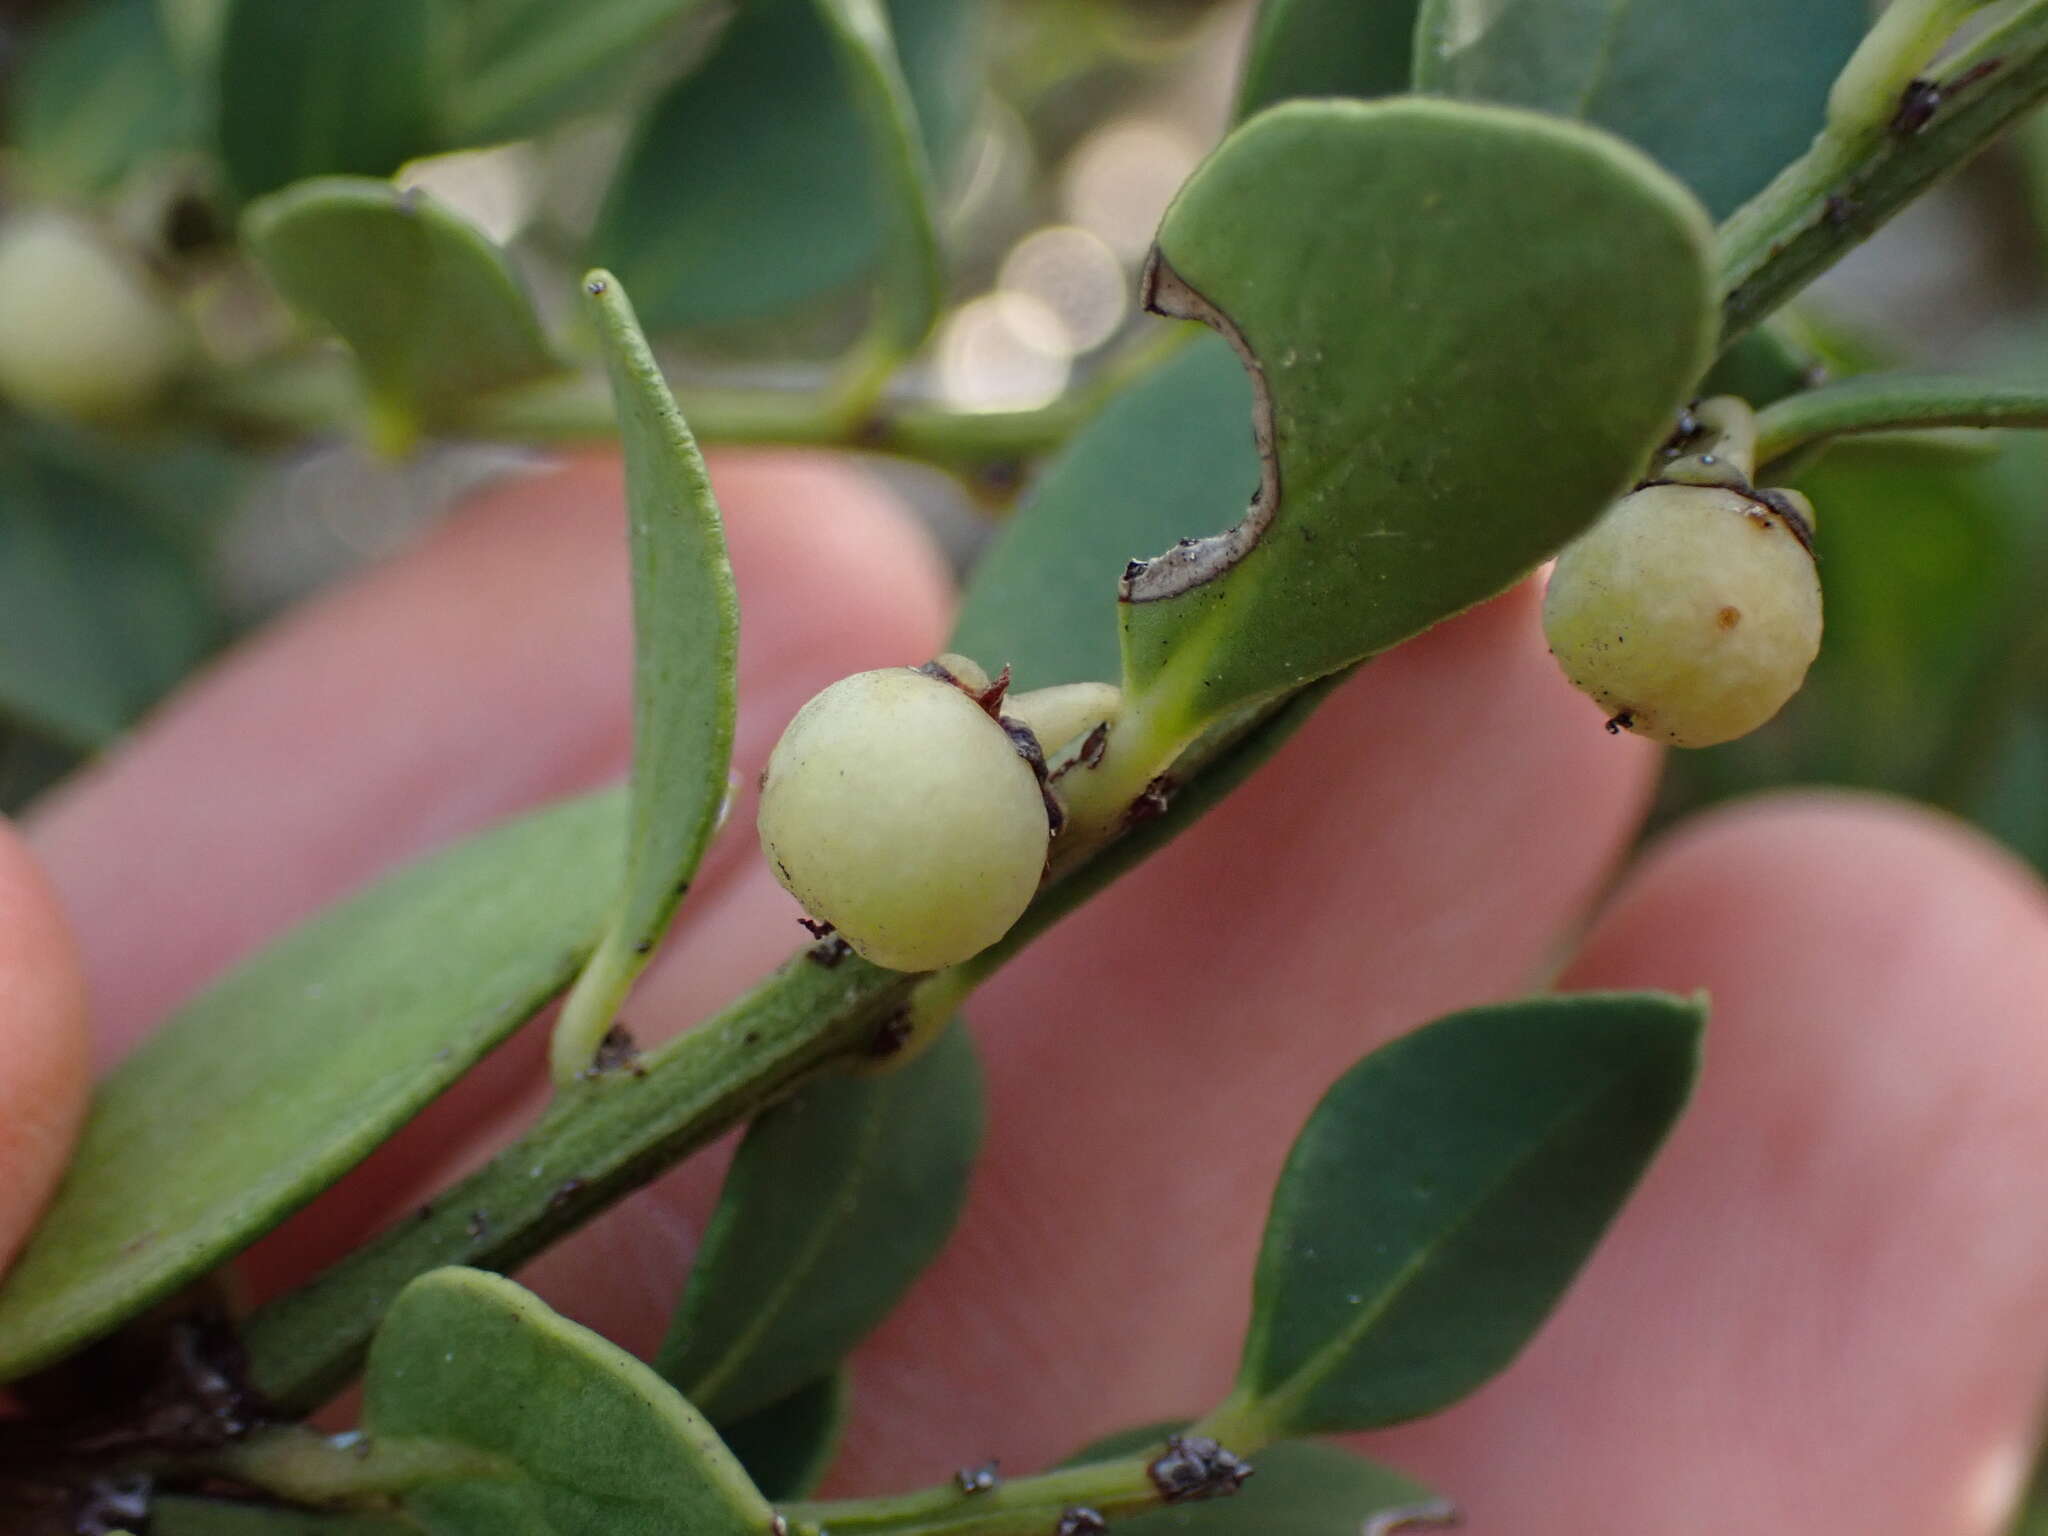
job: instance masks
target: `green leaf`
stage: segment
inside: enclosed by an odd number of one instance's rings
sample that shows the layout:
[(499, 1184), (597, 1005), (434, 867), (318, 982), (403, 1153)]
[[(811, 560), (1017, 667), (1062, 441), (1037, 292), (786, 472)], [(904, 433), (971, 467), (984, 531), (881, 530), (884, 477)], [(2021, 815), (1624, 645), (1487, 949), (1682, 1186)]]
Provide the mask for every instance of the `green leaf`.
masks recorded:
[(243, 1503), (160, 1495), (151, 1502), (150, 1536), (417, 1536), (418, 1527), (407, 1521), (372, 1515), (350, 1514), (323, 1514)]
[(507, 825), (405, 869), (299, 927), (182, 1008), (102, 1085), (67, 1179), (15, 1269), (0, 1283), (0, 1381), (23, 1374), (98, 1336), (238, 1252), (361, 1160), (566, 983), (593, 943), (618, 882), (624, 807), (615, 792), (563, 804)]
[(829, 1370), (887, 1315), (950, 1234), (961, 1207), (984, 1123), (981, 1078), (971, 1039), (956, 1023), (917, 1061), (880, 1077), (824, 1079), (755, 1121), (740, 1147), (656, 1367), (717, 1421), (740, 1419), (789, 1396)]
[(58, 431), (18, 427), (0, 436), (0, 712), (38, 734), (83, 750), (104, 745), (178, 680), (209, 650), (221, 626), (194, 544), (167, 523), (154, 497), (130, 479), (136, 463), (158, 464), (164, 476), (185, 484), (181, 467), (159, 460), (132, 461), (94, 441)]
[[(1267, 1445), (1252, 1458), (1256, 1474), (1234, 1496), (1190, 1503), (1117, 1520), (1115, 1530), (1149, 1536), (1185, 1531), (1200, 1536), (1391, 1536), (1392, 1532), (1444, 1525), (1452, 1508), (1419, 1483), (1334, 1446), (1295, 1441)], [(1066, 1460), (1066, 1467), (1132, 1455), (1159, 1444), (1180, 1425), (1146, 1426), (1107, 1437)]]
[(721, 1436), (766, 1498), (778, 1503), (809, 1497), (827, 1472), (836, 1453), (847, 1413), (849, 1385), (844, 1369), (835, 1369), (780, 1401), (717, 1428)]
[(1252, 394), (1246, 372), (1221, 338), (1202, 336), (1115, 398), (1052, 461), (974, 571), (949, 647), (997, 669), (1009, 663), (1018, 691), (1075, 681), (1117, 682), (1120, 666), (1116, 577), (1132, 557), (1166, 547), (1190, 529), (1223, 525), (1243, 512), (1246, 490), (1258, 481), (1258, 461), (1249, 426)]
[(1236, 114), (1241, 120), (1263, 108), (1288, 99), (1328, 96), (1370, 98), (1404, 93), (1410, 86), (1417, 18), (1423, 0), (1263, 0), (1247, 51)]
[(617, 94), (659, 48), (663, 32), (705, 8), (705, 0), (584, 0), (567, 7), (558, 0), (462, 0), (462, 57), (449, 111), (452, 143), (489, 143), (538, 133), (569, 113), (616, 101)]
[(8, 140), (18, 152), (30, 183), (46, 195), (90, 195), (106, 192), (147, 157), (191, 145), (197, 134), (191, 106), (152, 0), (92, 0), (60, 11), (36, 33), (8, 93)]
[(412, 1440), (448, 1448), (467, 1475), (431, 1481), (406, 1493), (402, 1505), (434, 1536), (761, 1536), (774, 1514), (698, 1412), (644, 1365), (598, 1335), (552, 1313), (532, 1294), (504, 1278), (469, 1269), (441, 1269), (422, 1276), (401, 1292), (371, 1346), (365, 1393), (365, 1426), (377, 1440)]
[(605, 1031), (677, 909), (718, 826), (726, 799), (737, 704), (738, 606), (719, 509), (704, 462), (644, 339), (626, 295), (608, 274), (593, 273), (584, 281), (618, 416), (625, 467), (635, 626), (635, 733), (627, 860), (617, 913), (564, 1007), (552, 1053), (556, 1078), (564, 1082), (588, 1067)]
[(211, 80), (215, 72), (214, 63), (230, 0), (156, 0), (161, 29), (181, 69), (192, 75)]
[(1508, 586), (1578, 531), (1633, 480), (1707, 362), (1712, 329), (1709, 227), (1686, 193), (1621, 142), (1575, 125), (1501, 109), (1400, 99), (1374, 104), (1325, 101), (1276, 107), (1235, 132), (1187, 184), (1166, 216), (1144, 289), (1155, 310), (1209, 321), (1237, 343), (1254, 375), (1256, 431), (1271, 447), (1251, 510), (1238, 527), (1134, 565), (1122, 583), (1125, 677), (1156, 719), (1189, 728), (1373, 654)]
[(1502, 0), (1422, 0), (1417, 39), (1415, 88), (1424, 92), (1524, 106), (1598, 124), (1634, 142), (1689, 184), (1717, 219), (1734, 210), (1805, 150), (1822, 127), (1829, 87), (1870, 23), (1867, 0)]
[[(711, 325), (763, 318), (845, 287), (872, 272), (882, 255), (898, 198), (879, 177), (851, 65), (856, 61), (817, 0), (756, 0), (734, 17), (709, 61), (662, 96), (643, 123), (606, 201), (593, 242), (594, 259), (618, 274), (653, 329)], [(980, 95), (977, 61), (988, 8), (984, 0), (888, 0), (886, 10), (929, 160), (941, 177), (951, 164)]]
[(400, 191), (383, 181), (323, 177), (297, 185), (250, 206), (242, 222), (245, 243), (287, 302), (349, 343), (363, 372), (377, 435), (387, 448), (400, 449), (424, 426), (455, 422), (475, 396), (557, 370), (526, 290), (499, 251), (480, 231), (423, 191)]
[(230, 0), (220, 31), (217, 80), (219, 149), (230, 186), (242, 198), (252, 198), (307, 177), (334, 175), (382, 176), (441, 145), (440, 113), (447, 88), (454, 31), (445, 0)]
[(1253, 1315), (1233, 1403), (1270, 1433), (1284, 1435), (1362, 1430), (1426, 1414), (1457, 1400), (1504, 1367), (1547, 1315), (1639, 1178), (1683, 1106), (1695, 1074), (1703, 1007), (1658, 994), (1592, 994), (1543, 998), (1457, 1013), (1380, 1049), (1339, 1079), (1316, 1108), (1292, 1150), (1275, 1195), (1255, 1276)]

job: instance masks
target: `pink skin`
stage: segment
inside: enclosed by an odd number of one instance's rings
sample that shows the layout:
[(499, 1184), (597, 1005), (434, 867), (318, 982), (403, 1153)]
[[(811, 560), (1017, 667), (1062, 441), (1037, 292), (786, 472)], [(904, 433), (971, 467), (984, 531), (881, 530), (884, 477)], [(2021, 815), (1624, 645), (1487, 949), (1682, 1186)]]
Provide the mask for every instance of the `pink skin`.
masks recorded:
[[(1479, 1534), (1853, 1530), (1864, 1536), (1992, 1533), (2030, 1437), (2048, 1338), (2048, 899), (2034, 880), (1959, 826), (1870, 797), (1777, 796), (1709, 817), (1644, 854), (1586, 925), (1641, 814), (1657, 760), (1556, 679), (1525, 589), (1367, 668), (1242, 795), (1003, 974), (969, 1009), (991, 1073), (989, 1148), (957, 1241), (855, 1362), (857, 1416), (835, 1486), (845, 1492), (924, 1484), (993, 1454), (1024, 1471), (1114, 1426), (1202, 1409), (1228, 1385), (1266, 1193), (1292, 1134), (1326, 1081), (1370, 1047), (1438, 1011), (1518, 992), (1573, 950), (1565, 985), (1709, 987), (1718, 999), (1700, 1105), (1559, 1314), (1510, 1372), (1446, 1416), (1376, 1437), (1372, 1448), (1457, 1496)], [(617, 774), (627, 751), (627, 635), (614, 468), (585, 462), (487, 497), (412, 553), (324, 598), (217, 667), (30, 827), (82, 947), (104, 1059), (118, 1054), (179, 998), (285, 924), (396, 861), (544, 797)], [(873, 484), (819, 460), (746, 456), (718, 464), (746, 609), (739, 778), (746, 785), (801, 699), (850, 669), (922, 659), (940, 646), (949, 598), (937, 560)], [(41, 1201), (78, 1093), (71, 959), (20, 858), (0, 850), (0, 995), (39, 999), (0, 1018), (1, 1149), (21, 1211)], [(538, 1032), (529, 1031), (370, 1164), (251, 1254), (256, 1289), (281, 1287), (509, 1132), (540, 1095)], [(751, 851), (745, 799), (631, 1015), (645, 1035), (670, 1033), (736, 993), (799, 939), (794, 910)], [(716, 1187), (715, 1167), (695, 1164), (654, 1187), (526, 1275), (557, 1304), (638, 1348), (653, 1342)]]

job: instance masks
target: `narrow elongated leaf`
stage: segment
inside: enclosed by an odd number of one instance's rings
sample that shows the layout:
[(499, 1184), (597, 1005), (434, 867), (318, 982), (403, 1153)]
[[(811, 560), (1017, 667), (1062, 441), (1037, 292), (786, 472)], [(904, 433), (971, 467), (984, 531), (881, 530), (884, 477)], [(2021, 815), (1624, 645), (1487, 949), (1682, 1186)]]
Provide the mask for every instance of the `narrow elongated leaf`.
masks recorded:
[(1373, 654), (1508, 586), (1578, 531), (1633, 479), (1709, 359), (1711, 284), (1707, 222), (1685, 191), (1617, 139), (1552, 119), (1454, 103), (1295, 103), (1270, 110), (1234, 133), (1184, 188), (1165, 218), (1145, 289), (1153, 308), (1209, 322), (1237, 344), (1255, 381), (1254, 426), (1265, 448), (1262, 479), (1242, 524), (1133, 566), (1122, 583), (1125, 672), (1164, 718), (1177, 708), (1195, 725)]
[(614, 279), (600, 272), (584, 283), (607, 365), (624, 454), (635, 625), (635, 732), (627, 862), (616, 915), (564, 1009), (553, 1054), (557, 1078), (571, 1078), (588, 1064), (633, 979), (640, 973), (685, 894), (718, 824), (726, 796), (737, 703), (738, 604), (719, 510), (702, 457), (642, 336), (629, 301)]
[(1416, 60), (1417, 90), (1520, 105), (1600, 124), (1639, 145), (1691, 186), (1717, 218), (1734, 210), (1804, 150), (1822, 126), (1828, 89), (1870, 22), (1865, 0), (1430, 0), (1421, 0)]
[[(651, 328), (668, 328), (760, 319), (845, 286), (875, 269), (899, 198), (880, 177), (844, 48), (819, 0), (756, 0), (733, 18), (709, 61), (662, 96), (642, 125), (607, 199), (593, 243), (594, 258), (619, 274)], [(929, 161), (942, 178), (951, 164), (980, 94), (976, 62), (988, 8), (985, 0), (888, 0), (885, 7)]]
[(949, 647), (996, 668), (1010, 664), (1018, 690), (1076, 681), (1116, 682), (1120, 666), (1115, 582), (1129, 559), (1166, 547), (1184, 533), (1226, 524), (1240, 513), (1259, 472), (1250, 424), (1252, 392), (1244, 369), (1221, 338), (1201, 337), (1123, 393), (1081, 431), (1046, 470), (974, 572)]
[(829, 1469), (845, 1422), (849, 1384), (844, 1369), (836, 1369), (784, 1399), (737, 1420), (717, 1425), (719, 1434), (767, 1499), (780, 1503), (809, 1497)]
[(402, 1506), (434, 1536), (674, 1536), (763, 1536), (774, 1514), (698, 1412), (647, 1367), (598, 1335), (552, 1313), (532, 1294), (504, 1278), (469, 1269), (442, 1269), (423, 1276), (399, 1295), (371, 1347), (365, 1391), (365, 1428), (380, 1440), (415, 1440), (449, 1448), (465, 1474), (408, 1490)]
[(162, 1495), (151, 1502), (150, 1536), (417, 1536), (418, 1527), (409, 1522), (374, 1515), (313, 1513), (234, 1502)]
[(288, 303), (349, 343), (362, 370), (380, 438), (397, 449), (424, 426), (452, 421), (477, 394), (535, 378), (556, 368), (528, 295), (500, 251), (480, 231), (424, 191), (400, 191), (383, 181), (340, 177), (309, 180), (251, 206), (242, 222), (245, 243)]
[(23, 427), (0, 436), (0, 714), (76, 749), (95, 748), (111, 739), (204, 655), (222, 627), (193, 544), (166, 526), (155, 505), (109, 466), (105, 449), (94, 456), (61, 434)]
[(487, 142), (537, 133), (568, 113), (617, 99), (615, 95), (667, 29), (704, 8), (705, 0), (581, 0), (572, 7), (555, 0), (460, 0), (463, 25), (460, 69), (449, 112), (451, 141), (459, 143)]
[(1658, 994), (1590, 994), (1539, 999), (1453, 1014), (1366, 1057), (1327, 1092), (1296, 1142), (1275, 1193), (1256, 1273), (1254, 1307), (1236, 1393), (1248, 1412), (1279, 1435), (1362, 1430), (1434, 1411), (1466, 1394), (1507, 1364), (1550, 1311), (1642, 1173), (1682, 1107), (1695, 1073), (1702, 1007)]
[(234, 192), (249, 199), (299, 179), (326, 175), (388, 175), (405, 161), (441, 147), (440, 113), (448, 83), (453, 31), (446, 0), (228, 0), (217, 57), (218, 140), (224, 168)]
[(716, 1420), (739, 1419), (789, 1396), (829, 1370), (888, 1313), (949, 1235), (961, 1206), (984, 1123), (981, 1079), (971, 1040), (956, 1023), (917, 1061), (883, 1077), (822, 1080), (755, 1122), (738, 1153), (670, 1331), (656, 1359), (657, 1369)]
[(623, 806), (614, 792), (564, 804), (500, 828), (406, 869), (300, 927), (187, 1004), (101, 1086), (68, 1178), (16, 1267), (0, 1285), (0, 1380), (23, 1374), (104, 1332), (239, 1251), (362, 1159), (566, 983), (595, 940), (619, 877)]
[(8, 92), (9, 143), (19, 154), (29, 180), (44, 193), (76, 197), (105, 192), (150, 155), (192, 145), (199, 127), (153, 0), (87, 0), (55, 14), (34, 37)]
[(1371, 98), (1406, 92), (1410, 83), (1420, 0), (1263, 0), (1247, 51), (1237, 109), (1240, 118), (1287, 99), (1324, 96)]
[[(1395, 1532), (1443, 1525), (1451, 1513), (1450, 1505), (1413, 1480), (1337, 1447), (1297, 1441), (1268, 1445), (1254, 1456), (1255, 1476), (1229, 1498), (1188, 1503), (1117, 1521), (1116, 1529), (1156, 1536), (1185, 1531), (1196, 1536), (1391, 1536)], [(1162, 1444), (1180, 1425), (1145, 1426), (1106, 1437), (1066, 1460), (1067, 1466), (1134, 1454)]]

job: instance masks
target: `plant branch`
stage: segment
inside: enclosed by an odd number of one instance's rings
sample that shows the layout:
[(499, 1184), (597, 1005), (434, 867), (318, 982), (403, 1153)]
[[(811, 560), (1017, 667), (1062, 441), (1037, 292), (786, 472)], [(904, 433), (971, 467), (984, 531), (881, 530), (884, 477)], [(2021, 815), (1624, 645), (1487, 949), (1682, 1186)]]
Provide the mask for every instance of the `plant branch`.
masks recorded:
[[(878, 401), (856, 419), (848, 419), (831, 387), (807, 390), (703, 385), (675, 388), (677, 404), (702, 444), (813, 447), (873, 452), (911, 459), (967, 476), (987, 475), (1059, 448), (1115, 396), (1191, 340), (1192, 327), (1161, 327), (1109, 359), (1083, 384), (1041, 408), (999, 412), (956, 411), (927, 401)], [(288, 437), (360, 432), (363, 407), (348, 358), (325, 350), (222, 373), (195, 385), (184, 405), (196, 424), (236, 432)], [(482, 397), (436, 429), (443, 437), (533, 445), (611, 444), (617, 441), (616, 418), (607, 385), (600, 373), (573, 372)]]
[(1765, 464), (1780, 461), (1808, 447), (1844, 435), (1917, 428), (1963, 427), (1984, 428), (2048, 428), (2048, 385), (1991, 381), (1948, 376), (1871, 374), (1790, 395), (1757, 413), (1759, 460)]
[(1722, 347), (1730, 344), (1879, 228), (1930, 185), (1969, 159), (2048, 94), (2048, 0), (2035, 0), (1946, 61), (1931, 96), (1909, 85), (1910, 96), (1872, 124), (1867, 113), (1832, 121), (1809, 150), (1723, 225), (1718, 245), (1724, 295)]
[(789, 1093), (809, 1077), (868, 1048), (915, 978), (868, 965), (851, 955), (829, 968), (801, 956), (785, 965), (750, 995), (647, 1057), (584, 1079), (564, 1090), (538, 1124), (483, 1168), (302, 1287), (255, 1312), (245, 1327), (250, 1385), (282, 1414), (309, 1413), (351, 1379), (382, 1316), (406, 1282), (434, 1268), (458, 1263), (507, 1272), (703, 1145)]
[(1087, 1508), (1107, 1518), (1138, 1513), (1162, 1504), (1162, 1496), (1149, 1474), (1149, 1457), (1126, 1457), (1006, 1481), (980, 1491), (966, 1491), (956, 1482), (893, 1497), (787, 1505), (782, 1509), (793, 1530), (805, 1536), (884, 1536), (1045, 1536), (1067, 1508)]

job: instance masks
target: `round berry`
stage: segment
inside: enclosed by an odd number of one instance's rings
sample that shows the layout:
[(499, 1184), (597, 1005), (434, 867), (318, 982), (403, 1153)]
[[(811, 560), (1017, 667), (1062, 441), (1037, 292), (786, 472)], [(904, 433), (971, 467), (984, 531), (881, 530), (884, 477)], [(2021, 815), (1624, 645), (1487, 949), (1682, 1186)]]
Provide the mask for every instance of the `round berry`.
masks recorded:
[(105, 422), (133, 417), (154, 401), (187, 358), (190, 338), (180, 317), (146, 272), (80, 220), (48, 209), (21, 214), (0, 228), (0, 392), (22, 407), (44, 415)]
[(831, 923), (856, 952), (878, 964), (898, 970), (929, 971), (966, 959), (1001, 938), (1029, 905), (1043, 873), (1050, 835), (1047, 807), (1036, 772), (1001, 723), (960, 685), (907, 667), (856, 674), (829, 686), (800, 710), (775, 748), (764, 776), (759, 814), (760, 838), (777, 877), (815, 918)]
[(1765, 723), (1796, 692), (1819, 648), (1822, 624), (1820, 584), (1810, 546), (1810, 513), (1792, 493), (1663, 483), (1626, 496), (1558, 557), (1542, 608), (1546, 637), (1569, 680), (1608, 711), (1611, 729), (1626, 729), (1672, 745), (1700, 748), (1740, 737)]

